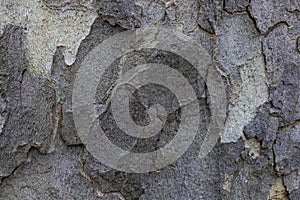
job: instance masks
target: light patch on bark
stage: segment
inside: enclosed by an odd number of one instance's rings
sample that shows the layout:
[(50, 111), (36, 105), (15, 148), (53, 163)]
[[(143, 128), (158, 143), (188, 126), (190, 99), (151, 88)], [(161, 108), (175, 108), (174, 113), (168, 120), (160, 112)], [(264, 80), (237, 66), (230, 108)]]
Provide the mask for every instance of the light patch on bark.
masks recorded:
[(265, 102), (267, 101), (268, 97), (268, 90), (266, 82), (265, 68), (262, 56), (256, 56), (245, 64), (239, 67), (239, 71), (241, 79), (232, 85), (232, 94), (230, 99), (230, 103), (228, 116), (226, 121), (224, 134), (221, 135), (221, 140), (223, 143), (236, 142), (243, 134), (243, 129), (245, 125), (246, 125), (255, 117), (256, 109)]
[(260, 148), (260, 144), (258, 140), (254, 138), (250, 138), (252, 139), (244, 139), (245, 145), (245, 147), (250, 149), (249, 153), (249, 157), (250, 156), (254, 159), (258, 157), (259, 156)]
[(229, 174), (225, 173), (224, 178), (223, 189), (229, 192), (231, 192), (232, 181), (233, 175), (234, 174)]
[(25, 28), (25, 39), (24, 44), (30, 71), (34, 74), (41, 75), (47, 75), (51, 67), (53, 56), (58, 46), (65, 46), (66, 48), (64, 55), (66, 64), (70, 65), (75, 62), (77, 51), (82, 40), (89, 34), (91, 26), (96, 18), (97, 14), (92, 5), (92, 0), (85, 1), (74, 9), (73, 7), (65, 7), (64, 5), (60, 5), (55, 9), (47, 6), (40, 0), (27, 0), (13, 1), (5, 0), (1, 2), (0, 10), (1, 14), (0, 27), (0, 34), (2, 34), (5, 25), (10, 24), (21, 26)]
[(271, 188), (270, 193), (268, 197), (268, 200), (289, 200), (288, 195), (285, 188), (283, 184), (282, 178), (280, 178), (278, 177), (275, 182), (274, 184)]
[(1, 133), (5, 122), (5, 118), (2, 113), (0, 116), (0, 133)]

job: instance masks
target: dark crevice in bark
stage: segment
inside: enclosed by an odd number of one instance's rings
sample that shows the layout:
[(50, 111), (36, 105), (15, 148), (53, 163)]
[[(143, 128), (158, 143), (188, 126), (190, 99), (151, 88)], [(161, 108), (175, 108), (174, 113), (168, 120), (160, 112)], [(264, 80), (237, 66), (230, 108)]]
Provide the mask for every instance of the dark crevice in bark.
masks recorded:
[(261, 30), (259, 28), (256, 20), (253, 16), (251, 12), (252, 12), (252, 7), (250, 6), (251, 2), (250, 0), (248, 7), (247, 5), (246, 10), (246, 12), (251, 20), (252, 20), (256, 30), (257, 30), (258, 33), (262, 34)]
[(265, 37), (271, 32), (275, 29), (281, 26), (285, 26), (289, 27), (289, 24), (285, 21), (282, 21), (278, 22), (272, 26), (268, 28), (269, 29), (261, 34)]
[(1, 177), (0, 182), (0, 190), (2, 186), (5, 181), (9, 179), (14, 177), (16, 174), (18, 170), (19, 169), (23, 166), (25, 165), (28, 160), (29, 156), (31, 152), (31, 151), (36, 150), (37, 150), (41, 153), (43, 154), (43, 153), (39, 151), (39, 146), (38, 146), (34, 144), (30, 144), (33, 142), (29, 142), (31, 143), (28, 143), (24, 145), (23, 144), (23, 148), (25, 146), (30, 146), (27, 152), (26, 151), (26, 155), (25, 159), (24, 159), (13, 169), (12, 170), (9, 175)]
[(202, 31), (212, 37), (215, 37), (216, 35), (214, 31), (211, 32), (201, 27), (201, 25), (197, 24), (198, 27), (200, 31)]
[(296, 50), (299, 54), (300, 52), (300, 35), (298, 38), (297, 36), (296, 43)]
[[(246, 11), (248, 15), (253, 22), (257, 31), (263, 36), (266, 37), (270, 32), (279, 27), (283, 25), (287, 25), (285, 26), (289, 27), (289, 24), (285, 21), (280, 21), (275, 24), (267, 29), (267, 30), (263, 32), (264, 31), (261, 31), (257, 23), (257, 21), (253, 15), (252, 14), (252, 9), (251, 5), (249, 5), (246, 8), (247, 8)], [(248, 3), (250, 4), (252, 2)]]
[(279, 132), (286, 131), (295, 127), (296, 126), (300, 125), (300, 119), (296, 120), (293, 122), (293, 123), (279, 127), (278, 130)]
[(85, 148), (83, 145), (79, 145), (77, 146), (81, 146), (79, 159), (80, 171), (80, 172), (84, 178), (88, 180), (91, 184), (92, 183), (97, 192), (97, 194), (96, 195), (100, 197), (108, 197), (109, 195), (117, 197), (121, 200), (126, 200), (126, 199), (121, 192), (122, 191), (111, 191), (107, 192), (101, 191), (101, 184), (91, 176), (89, 174), (86, 170), (85, 162), (84, 157)]

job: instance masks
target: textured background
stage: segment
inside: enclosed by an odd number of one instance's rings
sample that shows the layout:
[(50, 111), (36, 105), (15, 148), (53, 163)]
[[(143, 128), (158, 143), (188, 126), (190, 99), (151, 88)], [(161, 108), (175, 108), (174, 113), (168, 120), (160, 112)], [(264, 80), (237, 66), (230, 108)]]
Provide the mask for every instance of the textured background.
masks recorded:
[[(213, 0), (115, 0), (83, 1), (75, 0), (13, 1), (1, 0), (0, 37), (0, 105), (1, 109), (0, 156), (0, 199), (171, 199), (300, 199), (300, 50), (300, 1), (296, 0)], [(87, 151), (77, 135), (72, 116), (71, 102), (72, 86), (76, 73), (82, 61), (92, 48), (114, 34), (124, 31), (150, 25), (159, 25), (182, 32), (204, 47), (211, 56), (227, 87), (228, 105), (227, 118), (224, 131), (219, 142), (208, 156), (203, 159), (197, 157), (202, 135), (197, 136), (189, 151), (175, 163), (159, 171), (142, 174), (131, 174), (112, 170), (98, 162)], [(134, 55), (128, 55), (122, 64), (127, 67), (136, 62), (146, 62), (150, 52), (144, 51)], [(159, 147), (170, 139), (177, 123), (175, 114), (175, 119), (170, 120), (160, 143), (154, 144)], [(203, 114), (203, 129), (207, 125), (210, 115), (205, 97), (200, 107)], [(121, 133), (113, 139), (116, 144), (127, 146)], [(137, 146), (135, 150), (151, 149), (151, 141), (146, 141), (145, 145)], [(108, 129), (114, 129), (114, 122), (106, 122)], [(113, 70), (107, 74), (107, 81), (113, 79)], [(147, 121), (147, 116), (137, 116), (142, 118), (141, 125)], [(114, 70), (120, 60), (109, 67)], [(169, 54), (165, 59), (174, 59)], [(108, 113), (106, 120), (111, 120)]]

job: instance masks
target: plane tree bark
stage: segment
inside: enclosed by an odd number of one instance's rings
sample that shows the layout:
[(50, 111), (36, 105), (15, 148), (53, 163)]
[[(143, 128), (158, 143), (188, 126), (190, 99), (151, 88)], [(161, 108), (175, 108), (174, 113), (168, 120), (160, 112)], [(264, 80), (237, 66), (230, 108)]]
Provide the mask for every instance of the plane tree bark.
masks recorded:
[[(209, 1), (205, 0), (119, 0), (107, 1), (49, 0), (37, 1), (36, 5), (42, 5), (42, 10), (32, 18), (21, 15), (22, 6), (3, 0), (1, 4), (0, 61), (1, 122), (0, 141), (0, 199), (176, 199), (300, 199), (300, 80), (300, 1), (238, 0)], [(226, 87), (227, 101), (227, 118), (220, 139), (211, 152), (204, 159), (198, 156), (203, 136), (200, 132), (186, 153), (174, 163), (158, 171), (140, 174), (121, 172), (110, 168), (95, 159), (86, 149), (77, 133), (74, 123), (72, 109), (72, 90), (77, 72), (88, 53), (96, 46), (111, 36), (121, 32), (154, 25), (182, 32), (204, 48), (208, 52)], [(119, 59), (111, 65), (104, 82), (111, 84), (114, 79), (115, 70), (120, 63), (126, 67), (138, 62), (161, 62), (156, 59), (181, 61), (175, 56), (164, 52), (146, 49)], [(79, 13), (94, 16), (92, 23), (84, 28), (80, 25), (58, 26), (64, 22), (54, 17), (44, 26), (33, 27), (39, 17), (57, 15), (66, 20)], [(134, 147), (134, 151), (146, 151), (159, 147), (173, 137), (173, 133), (180, 121), (176, 120), (178, 113), (170, 120), (166, 135), (159, 137), (155, 141), (148, 141)], [(108, 136), (115, 144), (126, 148), (130, 140), (117, 129), (109, 111), (105, 111), (105, 118), (99, 122), (109, 131)], [(205, 95), (199, 104), (202, 116), (201, 129), (206, 130), (210, 121), (209, 94), (204, 82), (199, 87), (203, 87)], [(52, 42), (86, 32), (81, 41), (75, 38), (79, 45), (75, 52), (75, 59), (69, 63), (67, 50), (74, 45), (68, 41)], [(137, 107), (135, 119), (141, 124), (150, 122), (141, 107)], [(162, 98), (171, 94), (163, 88), (159, 88)], [(50, 69), (45, 66), (46, 61), (37, 61), (51, 57)], [(23, 8), (31, 13), (35, 13), (34, 8)], [(26, 21), (13, 20), (20, 15)], [(39, 40), (43, 41), (39, 46), (35, 46)], [(55, 50), (51, 56), (51, 47)], [(60, 28), (66, 32), (59, 32)]]

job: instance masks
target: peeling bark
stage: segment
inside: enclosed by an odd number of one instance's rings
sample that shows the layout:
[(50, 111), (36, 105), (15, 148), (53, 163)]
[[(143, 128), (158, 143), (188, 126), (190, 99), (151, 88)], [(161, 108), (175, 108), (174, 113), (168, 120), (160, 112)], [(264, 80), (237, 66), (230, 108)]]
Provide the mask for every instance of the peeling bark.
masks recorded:
[[(25, 0), (17, 4), (5, 0), (1, 2), (0, 35), (0, 199), (193, 199), (300, 199), (300, 80), (300, 1), (236, 0), (211, 1), (205, 0), (150, 0), (118, 0), (108, 1), (50, 0), (38, 1), (30, 12)], [(204, 133), (199, 132), (189, 150), (174, 163), (159, 171), (139, 174), (121, 172), (103, 165), (93, 157), (82, 143), (77, 133), (73, 119), (72, 102), (72, 91), (77, 72), (88, 53), (96, 46), (111, 36), (124, 31), (152, 25), (157, 25), (173, 29), (187, 35), (194, 41), (205, 48), (224, 81), (228, 100), (226, 127), (221, 139), (205, 159), (198, 156)], [(110, 111), (106, 109), (104, 115), (103, 127), (112, 131), (107, 134), (119, 147), (145, 152), (159, 148), (172, 139), (180, 121), (180, 111), (176, 110), (168, 119), (163, 134), (151, 140), (139, 140), (140, 145), (133, 142), (117, 128)], [(129, 68), (139, 63), (165, 63), (172, 61), (184, 69), (188, 69), (188, 64), (170, 53), (151, 49), (142, 49), (118, 59), (110, 65), (97, 99), (111, 95), (106, 91), (116, 78), (118, 65)], [(197, 89), (204, 91), (199, 104), (201, 113), (201, 127), (204, 131), (208, 126), (211, 116), (208, 99), (210, 95), (204, 82), (199, 80)], [(132, 117), (137, 123), (146, 124), (150, 121), (144, 109), (137, 101), (133, 101)], [(163, 101), (163, 96), (173, 96), (160, 87), (157, 91), (165, 93), (154, 97)], [(173, 108), (179, 103), (174, 101), (165, 105)], [(42, 18), (48, 23), (41, 23)]]

